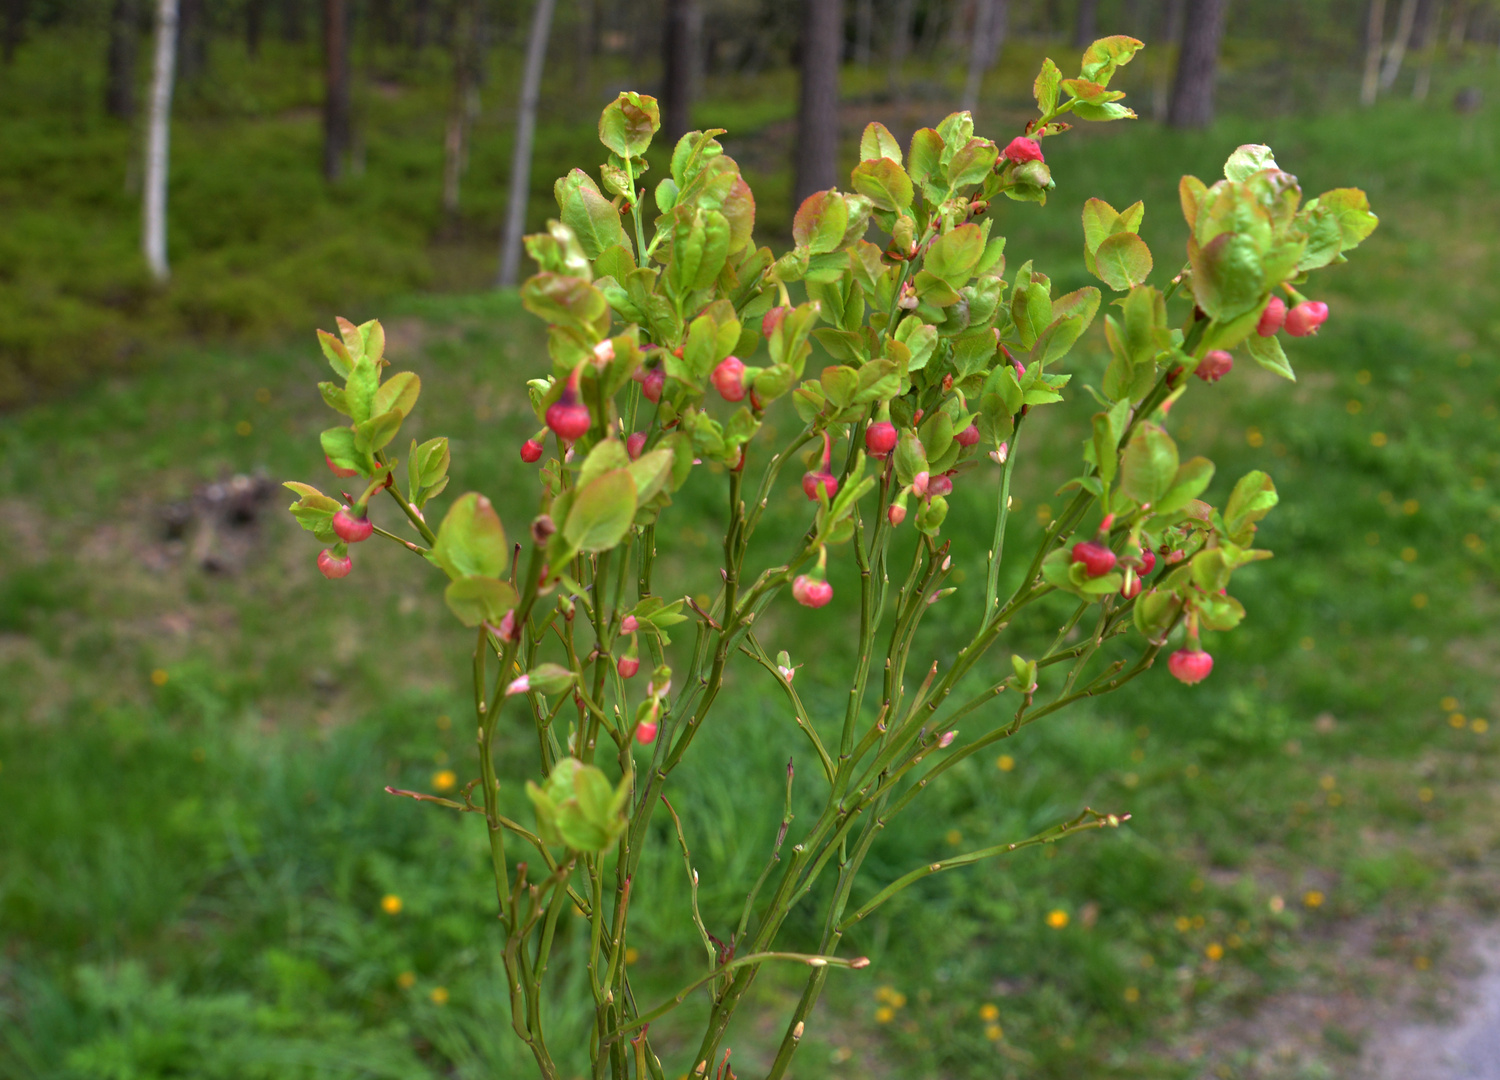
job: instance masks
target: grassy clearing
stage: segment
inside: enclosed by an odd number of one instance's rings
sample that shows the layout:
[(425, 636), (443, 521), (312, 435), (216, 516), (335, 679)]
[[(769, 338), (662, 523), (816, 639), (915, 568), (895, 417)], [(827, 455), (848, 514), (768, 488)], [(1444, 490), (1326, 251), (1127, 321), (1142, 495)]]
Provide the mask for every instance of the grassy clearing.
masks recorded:
[[(1081, 275), (1076, 206), (1086, 195), (1148, 203), (1146, 234), (1158, 254), (1180, 249), (1172, 177), (1155, 175), (1162, 160), (1209, 177), (1235, 142), (1267, 140), (1310, 191), (1350, 181), (1368, 188), (1384, 225), (1333, 283), (1333, 317), (1319, 338), (1297, 344), (1295, 387), (1243, 368), (1173, 414), (1176, 436), (1219, 462), (1218, 492), (1250, 467), (1272, 471), (1284, 498), (1261, 535), (1278, 557), (1245, 576), (1246, 627), (1217, 643), (1214, 678), (1190, 691), (1157, 672), (1097, 706), (1042, 725), (928, 794), (927, 812), (890, 829), (871, 860), (872, 880), (957, 851), (1020, 838), (1087, 805), (1134, 814), (1130, 827), (923, 882), (852, 934), (847, 947), (876, 959), (870, 970), (833, 980), (807, 1039), (799, 1076), (1059, 1077), (1316, 1076), (1347, 1073), (1360, 1030), (1323, 1030), (1284, 1061), (1252, 1052), (1236, 1024), (1270, 994), (1434, 988), (1463, 945), (1445, 935), (1459, 915), (1494, 914), (1495, 618), (1500, 332), (1493, 315), (1500, 202), (1486, 181), (1500, 163), (1492, 124), (1396, 105), (1367, 116), (1225, 124), (1204, 136), (1113, 130), (1048, 152), (1060, 185), (1052, 207), (1006, 209), (1013, 258), (1049, 261), (1061, 288)], [(480, 829), (382, 794), (384, 784), (431, 789), (473, 773), (464, 701), (467, 636), (444, 613), (436, 584), (394, 546), (360, 551), (356, 576), (331, 586), (313, 570), (315, 547), (272, 502), (252, 560), (233, 577), (196, 571), (184, 542), (163, 540), (159, 508), (237, 470), (322, 480), (316, 350), (184, 347), (131, 381), (115, 380), (0, 421), (0, 789), (0, 919), (9, 940), (0, 968), (0, 1071), (18, 1076), (515, 1076), (527, 1069), (507, 1031)], [(424, 376), (416, 434), (454, 437), (455, 490), (484, 489), (514, 527), (529, 507), (512, 455), (531, 424), (516, 386), (539, 366), (540, 336), (507, 296), (393, 303), (391, 355)], [(731, 924), (781, 815), (782, 742), (763, 733), (787, 720), (753, 672), (740, 671), (730, 697), (743, 706), (705, 734), (676, 787), (711, 927)], [(660, 831), (633, 935), (650, 996), (666, 995), (701, 969), (678, 852)], [(836, 713), (843, 657), (838, 613), (779, 610), (762, 640), (791, 649), (813, 715)], [(1038, 532), (1086, 403), (1051, 417), (1008, 544), (1022, 552)], [(663, 560), (687, 575), (712, 568), (719, 507), (693, 486)], [(981, 604), (962, 587), (926, 624), (929, 654)], [(747, 1018), (731, 1039), (746, 1076), (780, 1033)], [(950, 532), (985, 537), (981, 493), (959, 487)], [(1061, 608), (1018, 621), (1005, 647), (1024, 653), (1056, 628)], [(759, 1007), (789, 1006), (794, 988), (776, 976), (758, 984)], [(660, 1030), (664, 1046), (679, 1046), (698, 1002)], [(1103, 369), (1098, 342), (1071, 365), (1087, 381)], [(503, 776), (516, 781), (526, 746), (503, 751)], [(798, 493), (774, 504), (789, 524), (806, 511)], [(554, 1017), (554, 1042), (566, 1047), (578, 1018)], [(525, 817), (519, 783), (504, 790)]]

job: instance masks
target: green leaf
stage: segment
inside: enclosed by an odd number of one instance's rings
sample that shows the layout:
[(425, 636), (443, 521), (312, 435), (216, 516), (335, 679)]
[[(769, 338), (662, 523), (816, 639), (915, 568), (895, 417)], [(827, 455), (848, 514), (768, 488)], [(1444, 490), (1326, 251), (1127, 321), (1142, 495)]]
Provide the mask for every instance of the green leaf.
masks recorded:
[(717, 278), (727, 259), (730, 237), (729, 222), (716, 210), (697, 210), (685, 214), (686, 207), (679, 207), (673, 231), (673, 244), (666, 275), (677, 296), (684, 296), (692, 290), (705, 288)]
[(609, 199), (599, 192), (593, 181), (581, 169), (575, 169), (555, 183), (555, 191), (563, 223), (571, 229), (586, 257), (591, 260), (598, 258), (602, 252), (613, 246), (628, 246), (630, 242), (620, 220), (620, 213)]
[(1200, 496), (1210, 483), (1215, 471), (1214, 463), (1199, 455), (1180, 465), (1169, 492), (1151, 507), (1155, 513), (1162, 515), (1173, 513), (1185, 507), (1192, 501)]
[(471, 576), (498, 578), (507, 569), (510, 556), (503, 527), (490, 501), (482, 495), (470, 492), (458, 499), (446, 514), (431, 552), (431, 559), (454, 579)]
[(975, 138), (969, 141), (968, 145), (954, 153), (947, 167), (950, 183), (955, 190), (978, 183), (989, 177), (998, 159), (999, 148), (988, 140)]
[(944, 148), (942, 137), (933, 128), (922, 128), (914, 132), (911, 140), (909, 160), (910, 164), (909, 178), (914, 184), (925, 186), (938, 180), (941, 170), (941, 156)]
[(347, 378), (353, 366), (353, 360), (346, 345), (337, 337), (320, 329), (316, 333), (322, 351), (336, 374), (341, 378)]
[(980, 228), (970, 222), (932, 240), (923, 261), (923, 269), (942, 279), (955, 289), (966, 283), (985, 251), (986, 239)]
[(361, 356), (353, 365), (345, 386), (345, 400), (348, 406), (348, 414), (356, 424), (367, 420), (374, 414), (373, 410), (379, 382), (378, 368), (370, 358)]
[(603, 473), (578, 489), (561, 531), (574, 550), (599, 552), (611, 549), (620, 543), (629, 530), (637, 508), (637, 491), (630, 470), (622, 468)]
[(373, 470), (374, 462), (370, 455), (357, 449), (354, 431), (346, 426), (324, 430), (320, 436), (320, 442), (326, 456), (338, 467), (344, 469), (353, 469), (368, 476)]
[(518, 602), (516, 591), (509, 583), (488, 577), (468, 576), (450, 582), (444, 593), (446, 603), (455, 616), (467, 627), (477, 627), (482, 621), (496, 626)]
[(332, 519), (342, 505), (339, 501), (324, 495), (316, 488), (300, 482), (287, 482), (283, 485), (300, 496), (298, 501), (289, 507), (291, 513), (303, 528), (325, 543), (331, 543), (339, 539), (332, 529)]
[(674, 450), (669, 447), (660, 447), (644, 454), (628, 466), (630, 474), (635, 485), (637, 503), (641, 505), (649, 503), (665, 486), (671, 477), (674, 460)]
[(1154, 266), (1149, 248), (1139, 236), (1130, 232), (1119, 232), (1105, 238), (1099, 245), (1094, 255), (1095, 275), (1116, 291), (1124, 291), (1144, 282)]
[(380, 386), (374, 399), (373, 412), (378, 415), (394, 410), (404, 417), (410, 415), (420, 393), (420, 378), (413, 372), (402, 372), (393, 376)]
[(632, 158), (644, 154), (660, 124), (659, 108), (655, 98), (628, 91), (622, 93), (603, 110), (598, 127), (600, 141), (606, 147), (623, 158)]
[(907, 371), (918, 371), (925, 367), (937, 347), (938, 339), (937, 329), (932, 325), (923, 323), (917, 316), (913, 315), (903, 319), (897, 328), (894, 339), (905, 345), (911, 354)]
[(888, 211), (904, 211), (910, 206), (913, 195), (912, 181), (901, 166), (889, 158), (883, 158), (872, 161), (862, 161), (851, 173), (851, 183), (857, 192), (869, 198), (877, 209)]
[(1253, 333), (1245, 339), (1246, 346), (1252, 358), (1261, 366), (1290, 381), (1296, 381), (1296, 377), (1277, 336), (1263, 337)]
[(384, 448), (394, 437), (398, 431), (404, 418), (399, 409), (392, 409), (356, 425), (355, 430), (355, 445), (357, 450), (367, 453), (373, 453)]
[(1108, 413), (1098, 413), (1092, 417), (1092, 445), (1094, 460), (1104, 484), (1112, 484), (1118, 469), (1117, 434), (1114, 430)]
[(841, 195), (835, 190), (813, 193), (803, 201), (794, 218), (793, 229), (794, 242), (799, 246), (806, 247), (813, 256), (838, 250), (843, 240), (849, 221), (848, 207)]
[(1361, 189), (1350, 188), (1333, 190), (1320, 195), (1315, 201), (1316, 205), (1334, 214), (1339, 223), (1341, 234), (1341, 249), (1345, 252), (1356, 247), (1375, 230), (1379, 223), (1378, 217), (1371, 212), (1366, 194)]
[(1062, 77), (1061, 72), (1051, 58), (1046, 58), (1043, 62), (1039, 73), (1034, 82), (1033, 91), (1040, 113), (1045, 117), (1050, 116), (1056, 109)]
[(1073, 114), (1081, 119), (1097, 122), (1106, 122), (1124, 119), (1134, 119), (1138, 116), (1133, 110), (1116, 102), (1107, 102), (1100, 104), (1092, 104), (1080, 102), (1074, 106), (1072, 110)]
[(1271, 147), (1259, 144), (1245, 144), (1238, 147), (1226, 161), (1223, 172), (1226, 179), (1236, 182), (1242, 182), (1255, 173), (1267, 168), (1278, 168)]
[(1220, 233), (1205, 245), (1189, 244), (1193, 294), (1200, 307), (1213, 319), (1228, 321), (1258, 305), (1264, 295), (1263, 276), (1260, 252), (1252, 237), (1234, 233)]
[(1117, 35), (1099, 39), (1090, 44), (1082, 56), (1080, 72), (1084, 78), (1102, 84), (1107, 84), (1117, 68), (1129, 63), (1135, 53), (1143, 47), (1143, 42), (1128, 36)]
[(1237, 483), (1223, 512), (1223, 519), (1226, 531), (1231, 538), (1240, 536), (1250, 526), (1264, 518), (1279, 500), (1274, 484), (1269, 476), (1257, 469), (1247, 474)]
[(1155, 504), (1171, 489), (1179, 468), (1178, 451), (1171, 437), (1158, 425), (1151, 423), (1140, 424), (1127, 444), (1122, 458), (1121, 479), (1121, 490), (1140, 505)]
[(324, 381), (317, 384), (324, 402), (334, 410), (348, 416), (350, 411), (345, 390), (332, 382)]
[(885, 126), (877, 122), (871, 122), (865, 128), (860, 141), (860, 157), (862, 161), (876, 160), (880, 158), (888, 158), (900, 166), (903, 160), (900, 145)]
[(626, 448), (621, 440), (610, 437), (602, 440), (592, 448), (582, 464), (577, 481), (578, 488), (586, 486), (599, 476), (609, 471), (628, 468), (630, 461)]

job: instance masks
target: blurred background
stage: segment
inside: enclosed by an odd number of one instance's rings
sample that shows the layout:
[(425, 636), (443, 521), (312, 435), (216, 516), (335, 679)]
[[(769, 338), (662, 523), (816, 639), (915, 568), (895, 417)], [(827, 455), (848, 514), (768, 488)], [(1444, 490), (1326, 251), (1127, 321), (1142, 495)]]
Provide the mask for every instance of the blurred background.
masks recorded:
[[(660, 95), (669, 132), (714, 125), (756, 192), (761, 242), (785, 244), (796, 193), (846, 179), (864, 123), (878, 118), (901, 138), (963, 106), (1000, 142), (1021, 132), (1044, 55), (1070, 73), (1089, 39), (1124, 32), (1148, 46), (1115, 80), (1140, 120), (1079, 128), (1045, 146), (1057, 187), (1047, 205), (996, 208), (1012, 261), (1035, 258), (1063, 291), (1085, 284), (1079, 211), (1086, 197), (1147, 204), (1145, 230), (1164, 282), (1183, 251), (1177, 177), (1214, 178), (1237, 143), (1268, 142), (1306, 193), (1363, 186), (1383, 223), (1348, 265), (1321, 275), (1331, 320), (1290, 349), (1300, 380), (1290, 385), (1244, 364), (1173, 411), (1178, 441), (1220, 463), (1215, 498), (1251, 467), (1271, 472), (1283, 496), (1260, 536), (1278, 557), (1242, 574), (1245, 626), (1216, 642), (1213, 678), (1189, 691), (1157, 672), (1097, 705), (1047, 721), (927, 794), (927, 811), (891, 827), (870, 860), (872, 878), (1032, 832), (1088, 806), (1134, 815), (1128, 827), (921, 882), (849, 936), (873, 967), (831, 979), (795, 1070), (800, 1077), (1439, 1078), (1438, 1052), (1474, 1053), (1442, 1031), (1492, 941), (1500, 875), (1496, 713), (1500, 343), (1500, 3), (1479, 0), (405, 0), (0, 0), (0, 819), (0, 1077), (523, 1077), (532, 1067), (510, 1034), (481, 828), (383, 793), (385, 784), (445, 792), (474, 775), (465, 700), (468, 638), (402, 550), (361, 550), (356, 575), (333, 586), (315, 572), (316, 547), (284, 511), (283, 478), (324, 482), (315, 326), (381, 317), (395, 364), (424, 378), (414, 435), (453, 437), (455, 493), (477, 487), (519, 528), (535, 499), (513, 456), (533, 424), (521, 384), (547, 367), (540, 329), (504, 287), (506, 241), (545, 224), (555, 176), (599, 164), (598, 109), (625, 87)], [(710, 924), (731, 922), (776, 832), (791, 728), (771, 686), (746, 669), (676, 787)], [(632, 931), (645, 996), (666, 996), (702, 966), (679, 856), (661, 833)], [(1023, 549), (1040, 535), (1092, 409), (1083, 393), (1038, 422), (1009, 543)], [(849, 659), (838, 608), (776, 612), (762, 640), (791, 650), (804, 700), (831, 715)], [(684, 490), (662, 562), (688, 587), (714, 574), (720, 507), (708, 475)], [(739, 1075), (756, 1075), (800, 986), (768, 972), (731, 1038)], [(938, 656), (983, 603), (963, 587), (925, 622), (926, 652)], [(506, 799), (524, 819), (525, 739), (516, 731), (501, 751)], [(985, 492), (958, 488), (949, 532), (987, 538)], [(1051, 639), (1061, 612), (1039, 605), (997, 656)], [(1067, 362), (1081, 382), (1098, 380), (1108, 353), (1093, 332)], [(652, 1033), (679, 1051), (702, 1001)], [(773, 505), (790, 530), (806, 511), (795, 483)], [(983, 542), (975, 540), (953, 580), (982, 580)], [(551, 1019), (560, 1047), (584, 1021), (565, 1005)]]

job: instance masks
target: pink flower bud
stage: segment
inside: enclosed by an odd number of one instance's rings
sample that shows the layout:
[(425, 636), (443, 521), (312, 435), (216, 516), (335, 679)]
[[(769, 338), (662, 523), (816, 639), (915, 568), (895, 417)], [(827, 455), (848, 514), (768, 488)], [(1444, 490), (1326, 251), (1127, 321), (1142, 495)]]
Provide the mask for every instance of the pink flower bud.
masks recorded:
[(951, 730), (944, 733), (939, 739), (938, 744), (939, 748), (947, 748), (955, 739), (958, 733), (956, 730)]
[(1210, 350), (1200, 361), (1195, 371), (1196, 375), (1205, 382), (1216, 382), (1233, 368), (1233, 358), (1229, 352), (1222, 350)]
[(1262, 313), (1257, 326), (1256, 331), (1259, 336), (1266, 337), (1274, 336), (1282, 327), (1286, 318), (1286, 305), (1280, 297), (1273, 296)]
[(330, 456), (325, 453), (325, 461), (330, 469), (337, 478), (349, 478), (358, 475), (357, 470), (341, 468), (333, 463)]
[(530, 686), (529, 675), (523, 674), (510, 682), (507, 686), (505, 693), (507, 697), (525, 693), (530, 690)]
[(923, 471), (915, 474), (913, 478), (912, 489), (913, 493), (919, 496), (925, 496), (928, 492), (930, 480), (928, 471)]
[(348, 575), (352, 569), (352, 559), (346, 555), (341, 557), (334, 554), (328, 549), (323, 549), (318, 556), (317, 561), (318, 568), (325, 577), (332, 580), (342, 578)]
[(742, 382), (745, 369), (744, 363), (734, 356), (729, 356), (719, 363), (712, 372), (710, 378), (714, 386), (726, 401), (735, 402), (741, 401), (745, 396), (746, 390)]
[(491, 627), (491, 631), (498, 640), (505, 642), (512, 642), (518, 639), (515, 610), (513, 609), (506, 612), (498, 626)]
[(634, 634), (638, 629), (638, 621), (634, 615), (626, 615), (623, 619), (621, 625), (621, 632), (624, 634)]
[(1117, 557), (1113, 551), (1104, 545), (1094, 542), (1081, 542), (1072, 547), (1072, 562), (1083, 564), (1087, 577), (1094, 578), (1105, 576), (1115, 568)]
[(838, 479), (829, 472), (825, 471), (804, 473), (802, 485), (806, 497), (811, 501), (817, 501), (819, 485), (823, 488), (830, 500), (835, 496), (838, 490)]
[(799, 575), (794, 581), (792, 590), (794, 598), (802, 605), (813, 608), (819, 608), (829, 603), (833, 595), (833, 588), (828, 582), (815, 580), (807, 575)]
[(642, 393), (645, 398), (654, 403), (659, 402), (664, 386), (666, 376), (663, 368), (657, 367), (647, 372), (642, 379)]
[(1328, 317), (1328, 307), (1326, 303), (1315, 301), (1308, 301), (1299, 304), (1290, 310), (1286, 316), (1285, 329), (1289, 335), (1297, 337), (1313, 335)]
[(1127, 569), (1124, 581), (1120, 590), (1120, 595), (1125, 599), (1132, 599), (1140, 593), (1142, 588), (1142, 583), (1140, 579), (1132, 569)]
[(777, 669), (783, 678), (789, 683), (794, 680), (796, 672), (796, 667), (783, 666), (778, 664)]
[(1138, 573), (1143, 576), (1148, 575), (1153, 571), (1156, 563), (1156, 554), (1148, 549), (1142, 551), (1138, 561)]
[(762, 320), (762, 333), (767, 339), (771, 338), (783, 321), (788, 309), (783, 306), (776, 306), (767, 311)]
[(999, 465), (1004, 465), (1008, 458), (1009, 449), (1007, 443), (1001, 443), (996, 450), (991, 451), (989, 455), (992, 461)]
[(637, 725), (635, 733), (636, 740), (643, 745), (650, 745), (656, 738), (659, 726), (656, 721), (646, 721)]
[(930, 497), (942, 497), (951, 493), (953, 489), (953, 483), (950, 477), (944, 474), (930, 477), (928, 481), (926, 494)]
[(627, 656), (620, 656), (617, 661), (617, 670), (620, 676), (625, 679), (630, 679), (636, 675), (640, 667), (640, 662), (638, 658)]
[(547, 409), (545, 418), (548, 427), (562, 440), (569, 442), (575, 441), (586, 433), (591, 425), (591, 418), (587, 407), (577, 400), (576, 394), (570, 389), (565, 389), (561, 398)]
[(631, 461), (639, 458), (644, 448), (647, 437), (645, 432), (634, 432), (627, 437), (626, 444), (627, 454)]
[(532, 439), (527, 439), (523, 444), (520, 450), (521, 460), (526, 463), (534, 463), (540, 459), (544, 449), (542, 444)]
[(899, 526), (905, 519), (907, 515), (907, 508), (897, 503), (892, 503), (888, 508), (887, 515), (890, 525), (895, 526)]
[(963, 430), (955, 434), (954, 438), (960, 445), (966, 448), (976, 445), (980, 440), (980, 432), (976, 425), (971, 423)]
[(1208, 677), (1213, 667), (1213, 660), (1210, 654), (1198, 648), (1183, 648), (1171, 654), (1168, 663), (1170, 673), (1180, 681), (1187, 685), (1193, 685)]
[(888, 421), (878, 421), (868, 426), (865, 432), (866, 451), (873, 457), (883, 459), (897, 446), (898, 434), (894, 425)]
[(335, 513), (332, 520), (332, 528), (338, 537), (347, 543), (357, 543), (366, 540), (373, 532), (373, 525), (365, 516), (358, 516), (346, 505)]
[(614, 360), (616, 353), (611, 339), (605, 339), (594, 346), (593, 350), (596, 366), (603, 367)]
[(1029, 161), (1044, 161), (1044, 156), (1036, 140), (1022, 136), (1014, 138), (1005, 148), (1002, 152), (1004, 158), (1017, 164)]

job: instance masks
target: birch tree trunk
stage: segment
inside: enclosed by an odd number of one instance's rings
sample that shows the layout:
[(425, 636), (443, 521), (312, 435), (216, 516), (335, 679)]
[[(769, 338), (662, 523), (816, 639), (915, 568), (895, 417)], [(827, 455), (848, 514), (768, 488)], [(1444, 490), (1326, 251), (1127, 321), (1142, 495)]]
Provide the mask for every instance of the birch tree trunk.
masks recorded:
[(461, 177), (465, 166), (467, 135), (474, 82), (475, 60), (478, 44), (477, 0), (461, 0), (457, 13), (458, 24), (452, 47), (454, 71), (453, 95), (445, 135), (445, 150), (443, 204), (445, 214), (450, 220), (459, 216)]
[(537, 0), (532, 19), (518, 111), (507, 214), (503, 234), (498, 282), (502, 288), (517, 284), (530, 185), (532, 150), (541, 83), (554, 8), (556, 0)]
[(152, 86), (149, 106), (148, 135), (143, 206), (143, 250), (150, 271), (155, 281), (164, 282), (170, 276), (166, 240), (166, 205), (171, 103), (174, 83), (178, 22), (178, 0), (158, 0)]
[(137, 14), (135, 0), (114, 0), (111, 10), (108, 48), (105, 105), (107, 114), (117, 119), (128, 121), (134, 118), (136, 104), (135, 85), (137, 50)]
[(1214, 113), (1214, 95), (1219, 51), (1229, 0), (1188, 0), (1181, 48), (1168, 116), (1169, 125), (1178, 128), (1202, 128), (1211, 123)]
[(1433, 62), (1442, 14), (1442, 0), (1422, 0), (1418, 13), (1417, 26), (1414, 35), (1414, 43), (1420, 55), (1420, 64), (1413, 85), (1412, 99), (1424, 102), (1429, 94)]
[(969, 58), (968, 71), (961, 108), (972, 112), (976, 110), (984, 76), (995, 63), (1006, 34), (1009, 14), (1009, 0), (979, 0)]
[(794, 176), (794, 209), (810, 194), (836, 185), (839, 136), (839, 70), (842, 57), (843, 23), (841, 0), (804, 0), (804, 19), (801, 52), (801, 86)]
[(1366, 51), (1360, 98), (1362, 106), (1374, 105), (1378, 91), (1381, 54), (1383, 47), (1385, 0), (1370, 0), (1368, 11), (1366, 34)]
[(1385, 57), (1385, 62), (1380, 74), (1379, 87), (1380, 91), (1388, 91), (1394, 84), (1398, 76), (1407, 49), (1411, 39), (1417, 8), (1417, 0), (1402, 0), (1395, 35)]

